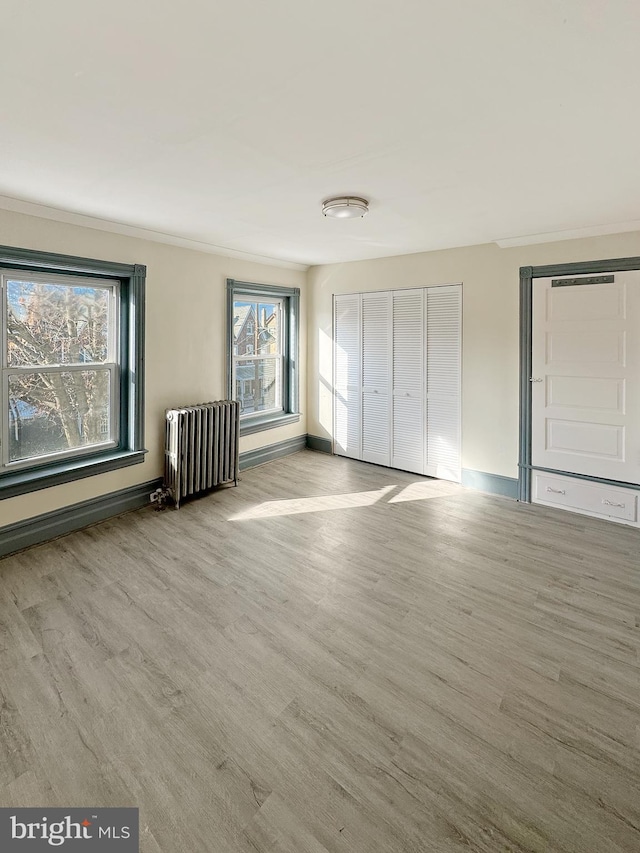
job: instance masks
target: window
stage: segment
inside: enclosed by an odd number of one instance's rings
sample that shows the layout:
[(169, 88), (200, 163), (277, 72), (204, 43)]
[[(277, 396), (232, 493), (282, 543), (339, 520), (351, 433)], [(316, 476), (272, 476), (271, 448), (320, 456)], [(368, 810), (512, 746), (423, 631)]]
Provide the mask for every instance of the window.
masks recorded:
[(299, 289), (261, 285), (228, 280), (229, 369), (228, 384), (229, 397), (241, 401), (241, 432), (245, 434), (299, 420), (298, 407), (298, 350), (297, 337), (299, 306)]
[(142, 366), (142, 316), (145, 268), (35, 252), (0, 248), (0, 317), (2, 332), (0, 418), (0, 498), (7, 497), (143, 461)]

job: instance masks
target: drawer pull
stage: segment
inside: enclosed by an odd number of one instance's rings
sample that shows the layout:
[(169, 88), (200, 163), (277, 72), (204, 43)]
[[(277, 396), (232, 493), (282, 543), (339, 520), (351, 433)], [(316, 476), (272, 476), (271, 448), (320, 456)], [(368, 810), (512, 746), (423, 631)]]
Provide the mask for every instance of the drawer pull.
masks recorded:
[(565, 495), (565, 490), (557, 489), (555, 489), (549, 486), (546, 487), (546, 492), (551, 493), (559, 494), (561, 495)]
[(623, 503), (619, 503), (612, 501), (608, 499), (603, 499), (602, 502), (604, 505), (614, 507), (621, 508), (625, 508), (625, 504)]

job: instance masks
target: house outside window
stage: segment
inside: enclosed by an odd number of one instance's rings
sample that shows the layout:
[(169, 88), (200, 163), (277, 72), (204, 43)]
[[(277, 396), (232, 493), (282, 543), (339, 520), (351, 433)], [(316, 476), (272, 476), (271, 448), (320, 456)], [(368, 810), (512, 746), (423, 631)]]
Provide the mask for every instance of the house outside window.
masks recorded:
[(230, 398), (238, 400), (241, 405), (241, 433), (245, 434), (298, 420), (298, 334), (299, 290), (295, 288), (285, 288), (228, 280), (229, 368), (228, 382)]
[(142, 363), (143, 305), (145, 268), (0, 247), (0, 321), (2, 330), (0, 418), (0, 494), (2, 498), (143, 461), (143, 386)]

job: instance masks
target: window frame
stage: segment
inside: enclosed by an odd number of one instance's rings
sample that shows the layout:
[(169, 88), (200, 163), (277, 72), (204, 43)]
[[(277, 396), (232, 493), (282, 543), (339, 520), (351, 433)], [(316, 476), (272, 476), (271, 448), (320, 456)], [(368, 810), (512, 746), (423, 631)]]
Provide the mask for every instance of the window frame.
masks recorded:
[[(76, 278), (87, 284), (92, 281), (97, 285), (111, 284), (118, 292), (114, 352), (116, 367), (117, 388), (111, 389), (117, 398), (116, 427), (117, 440), (76, 451), (0, 465), (0, 500), (143, 462), (147, 451), (144, 447), (144, 306), (146, 267), (137, 263), (133, 265), (32, 250), (0, 246), (0, 265), (3, 275), (14, 273), (25, 276), (46, 276), (50, 280)], [(0, 408), (2, 442), (7, 440), (8, 414), (8, 377), (11, 367), (4, 368), (6, 353), (6, 330), (1, 319), (3, 381)], [(3, 447), (1, 451), (3, 461), (8, 451)], [(4, 319), (6, 309), (3, 305), (0, 317)], [(3, 289), (2, 300), (7, 299)]]
[(283, 365), (282, 388), (282, 408), (268, 412), (251, 413), (240, 418), (240, 435), (246, 435), (300, 421), (299, 404), (299, 309), (300, 289), (254, 283), (227, 279), (227, 399), (235, 399), (235, 370), (236, 356), (234, 352), (233, 322), (235, 301), (261, 301), (276, 300), (282, 302), (282, 353)]
[[(2, 295), (0, 314), (2, 349), (0, 356), (0, 371), (3, 375), (0, 409), (2, 413), (2, 423), (0, 427), (0, 471), (7, 472), (45, 466), (60, 460), (89, 456), (101, 449), (112, 449), (119, 446), (120, 371), (119, 347), (120, 289), (117, 279), (96, 279), (57, 274), (32, 273), (0, 268), (0, 291)], [(108, 307), (109, 335), (107, 345), (107, 357), (104, 362), (80, 362), (76, 363), (11, 365), (8, 360), (7, 307), (8, 295), (7, 284), (13, 277), (35, 283), (49, 284), (69, 287), (74, 285), (104, 290), (108, 293)], [(88, 370), (108, 370), (110, 379), (109, 409), (110, 413), (110, 438), (93, 445), (86, 445), (32, 457), (21, 458), (13, 461), (9, 458), (9, 443), (10, 423), (1, 406), (9, 401), (9, 388), (12, 377), (32, 373), (80, 373)]]

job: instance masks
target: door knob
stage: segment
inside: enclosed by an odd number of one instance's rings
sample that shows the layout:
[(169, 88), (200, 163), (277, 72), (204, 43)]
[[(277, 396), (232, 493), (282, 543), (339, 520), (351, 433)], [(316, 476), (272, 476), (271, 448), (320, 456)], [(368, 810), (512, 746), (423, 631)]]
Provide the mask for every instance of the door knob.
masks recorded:
[(543, 378), (538, 378), (530, 377), (528, 381), (532, 383), (537, 382), (543, 382)]

